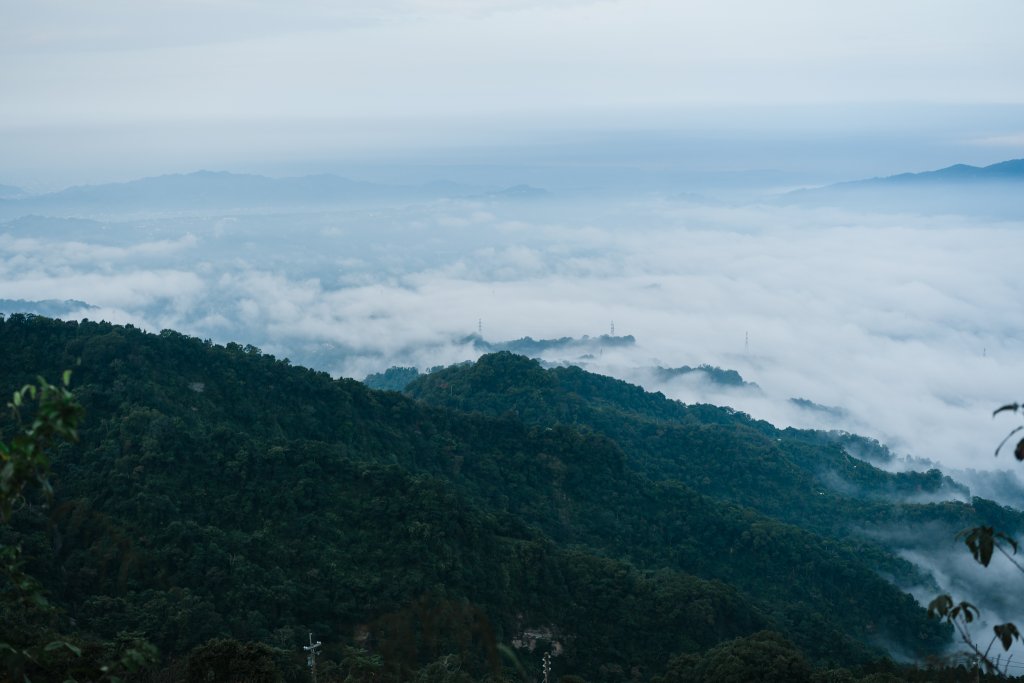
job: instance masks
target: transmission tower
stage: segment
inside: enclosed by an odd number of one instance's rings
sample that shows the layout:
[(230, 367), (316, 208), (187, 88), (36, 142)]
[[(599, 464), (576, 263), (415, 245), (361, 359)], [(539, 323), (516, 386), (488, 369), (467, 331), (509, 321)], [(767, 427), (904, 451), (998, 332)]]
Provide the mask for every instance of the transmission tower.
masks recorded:
[(316, 683), (316, 658), (319, 653), (319, 649), (322, 645), (321, 641), (316, 641), (315, 644), (312, 640), (312, 634), (310, 631), (309, 636), (309, 645), (302, 648), (307, 652), (307, 663), (310, 669), (312, 683)]
[(551, 671), (551, 652), (546, 652), (543, 658), (543, 669), (544, 683), (549, 683), (549, 679)]
[(614, 337), (615, 335), (615, 326), (614, 321), (611, 321), (610, 328), (610, 336)]

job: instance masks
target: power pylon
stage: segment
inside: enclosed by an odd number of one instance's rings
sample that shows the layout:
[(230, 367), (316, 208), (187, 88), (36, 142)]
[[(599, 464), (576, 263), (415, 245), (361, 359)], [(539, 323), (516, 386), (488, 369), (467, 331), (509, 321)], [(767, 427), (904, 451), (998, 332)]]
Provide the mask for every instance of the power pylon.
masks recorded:
[(319, 649), (322, 644), (319, 640), (314, 643), (312, 640), (312, 634), (310, 631), (309, 636), (309, 646), (303, 646), (303, 648), (307, 653), (307, 663), (310, 669), (312, 683), (316, 683), (316, 658), (319, 654)]

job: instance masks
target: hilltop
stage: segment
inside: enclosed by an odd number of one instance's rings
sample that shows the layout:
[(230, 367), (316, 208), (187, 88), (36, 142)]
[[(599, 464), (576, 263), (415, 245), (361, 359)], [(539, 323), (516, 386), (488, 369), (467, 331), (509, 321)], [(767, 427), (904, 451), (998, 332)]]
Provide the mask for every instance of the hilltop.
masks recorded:
[(531, 641), (558, 642), (557, 671), (594, 679), (657, 676), (684, 655), (698, 658), (730, 643), (772, 642), (803, 666), (869, 666), (893, 647), (919, 657), (944, 651), (950, 636), (906, 591), (913, 585), (938, 589), (927, 572), (900, 557), (900, 546), (864, 531), (919, 527), (939, 536), (983, 521), (1015, 533), (1023, 526), (1020, 513), (977, 498), (958, 502), (966, 492), (937, 472), (890, 474), (850, 455), (850, 436), (780, 429), (724, 407), (680, 404), (626, 383), (573, 368), (548, 368), (506, 351), (416, 378), (404, 396), (298, 367), (240, 344), (216, 345), (169, 331), (154, 335), (126, 326), (15, 315), (0, 322), (0, 390), (73, 367), (75, 393), (87, 410), (79, 446), (59, 450), (53, 462), (53, 504), (34, 501), (16, 517), (13, 533), (77, 639), (113, 640), (123, 631), (139, 633), (159, 646), (167, 665), (214, 638), (231, 638), (296, 651), (309, 630), (326, 643), (326, 661), (342, 667), (360, 652), (409, 675), (452, 652), (475, 678), (501, 662), (536, 672), (540, 656), (514, 645)]

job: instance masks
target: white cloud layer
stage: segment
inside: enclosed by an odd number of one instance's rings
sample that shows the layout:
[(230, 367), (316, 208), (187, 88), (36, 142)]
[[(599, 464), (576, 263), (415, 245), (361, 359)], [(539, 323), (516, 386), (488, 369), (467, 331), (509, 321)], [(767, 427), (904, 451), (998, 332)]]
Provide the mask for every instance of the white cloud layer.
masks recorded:
[[(473, 349), (454, 342), (481, 326), (488, 340), (606, 334), (613, 320), (618, 333), (636, 335), (638, 346), (587, 360), (591, 368), (629, 378), (682, 399), (721, 401), (778, 424), (843, 428), (877, 437), (903, 452), (961, 467), (985, 469), (1011, 464), (991, 458), (991, 451), (1013, 421), (990, 419), (993, 406), (1019, 397), (1019, 380), (1024, 374), (1024, 321), (1015, 313), (1021, 294), (1018, 263), (1024, 244), (1020, 225), (963, 218), (876, 215), (768, 207), (716, 207), (653, 199), (644, 202), (529, 205), (445, 202), (381, 213), (195, 220), (167, 219), (158, 225), (163, 239), (100, 245), (17, 235), (16, 222), (0, 240), (0, 299), (78, 299), (101, 308), (102, 316), (158, 330), (167, 327), (219, 341), (236, 340), (358, 378), (395, 364), (429, 367), (473, 357)], [(637, 368), (705, 364), (735, 369), (762, 391), (737, 391), (679, 381), (658, 385)], [(799, 409), (787, 399), (797, 397), (846, 410), (843, 417)]]

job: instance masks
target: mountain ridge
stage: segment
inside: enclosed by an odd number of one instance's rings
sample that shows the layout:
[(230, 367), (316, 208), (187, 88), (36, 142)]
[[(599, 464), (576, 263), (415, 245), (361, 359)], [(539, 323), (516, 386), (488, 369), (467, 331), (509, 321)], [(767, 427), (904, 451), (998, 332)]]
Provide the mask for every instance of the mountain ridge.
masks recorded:
[(193, 172), (151, 176), (124, 182), (74, 186), (46, 194), (0, 200), (0, 213), (9, 217), (34, 213), (64, 214), (79, 211), (93, 211), (104, 213), (123, 211), (151, 212), (155, 211), (228, 210), (334, 205), (342, 202), (419, 200), (470, 197), (500, 190), (439, 180), (413, 185), (391, 185), (355, 180), (331, 174), (318, 174), (277, 178), (254, 174), (201, 170)]
[(1024, 216), (1024, 202), (1019, 201), (1024, 185), (1024, 159), (1013, 159), (981, 167), (958, 164), (935, 170), (856, 180), (815, 187), (793, 190), (776, 198), (782, 204), (802, 204), (812, 206), (834, 206), (842, 208), (924, 213), (929, 214), (949, 213), (1018, 219)]
[(919, 172), (907, 172), (888, 176), (837, 183), (826, 187), (836, 187), (869, 184), (896, 183), (916, 183), (982, 181), (987, 182), (1024, 181), (1024, 159), (1012, 159), (980, 167), (961, 163), (934, 170)]
[[(32, 374), (51, 376), (81, 360), (73, 383), (88, 412), (80, 447), (62, 450), (54, 460), (56, 528), (61, 540), (56, 557), (39, 507), (26, 508), (15, 526), (39, 576), (83, 628), (108, 638), (127, 627), (147, 633), (167, 652), (181, 654), (204, 639), (220, 635), (287, 645), (286, 624), (342, 647), (351, 629), (412, 605), (423, 593), (480, 606), (502, 643), (532, 624), (554, 624), (573, 670), (595, 678), (603, 665), (657, 673), (672, 653), (695, 652), (766, 627), (780, 631), (816, 662), (864, 663), (879, 655), (884, 638), (910, 651), (937, 652), (947, 641), (945, 631), (909, 595), (877, 572), (919, 583), (927, 577), (878, 543), (816, 531), (764, 514), (754, 498), (731, 495), (716, 472), (742, 462), (766, 483), (790, 470), (802, 482), (797, 456), (840, 452), (715, 406), (688, 407), (630, 385), (569, 368), (548, 370), (509, 352), (490, 354), (475, 364), (431, 373), (422, 389), (465, 400), (476, 386), (474, 403), (456, 409), (381, 391), (287, 364), (252, 347), (212, 345), (168, 330), (158, 335), (106, 323), (78, 323), (15, 315), (0, 321), (0, 387), (19, 386)], [(962, 525), (988, 509), (977, 499), (973, 507), (873, 504), (885, 522), (946, 519)], [(694, 441), (697, 452), (666, 460), (638, 446), (673, 433)], [(638, 418), (617, 433), (595, 418), (603, 414), (613, 422), (631, 404)], [(577, 395), (578, 423), (557, 403)], [(926, 477), (905, 481), (912, 487), (942, 485)], [(670, 594), (685, 602), (674, 607), (655, 596)], [(702, 460), (711, 468), (681, 475)], [(96, 573), (101, 560), (119, 571)], [(489, 404), (482, 390), (507, 402)], [(111, 538), (138, 539), (120, 547)]]

